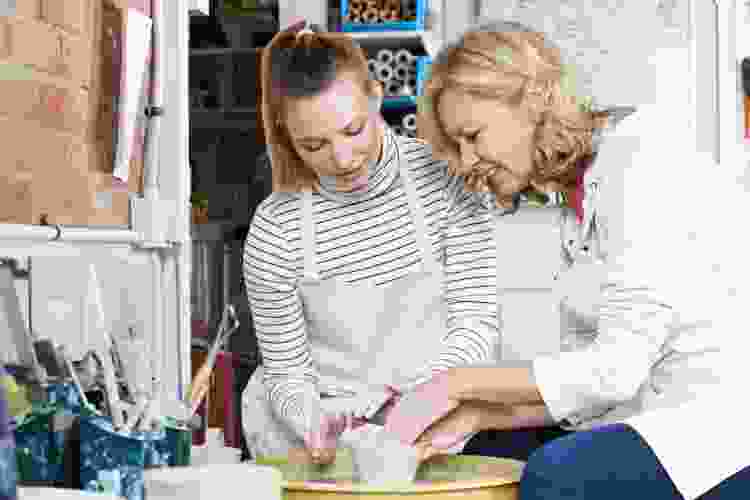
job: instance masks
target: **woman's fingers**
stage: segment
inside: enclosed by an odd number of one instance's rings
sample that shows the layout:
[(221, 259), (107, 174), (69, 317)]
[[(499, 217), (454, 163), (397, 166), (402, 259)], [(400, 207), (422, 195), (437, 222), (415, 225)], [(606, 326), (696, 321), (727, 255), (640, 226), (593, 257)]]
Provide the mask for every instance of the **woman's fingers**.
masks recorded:
[(295, 33), (300, 31), (304, 29), (306, 27), (307, 23), (305, 19), (298, 19), (293, 22), (286, 28), (283, 31)]

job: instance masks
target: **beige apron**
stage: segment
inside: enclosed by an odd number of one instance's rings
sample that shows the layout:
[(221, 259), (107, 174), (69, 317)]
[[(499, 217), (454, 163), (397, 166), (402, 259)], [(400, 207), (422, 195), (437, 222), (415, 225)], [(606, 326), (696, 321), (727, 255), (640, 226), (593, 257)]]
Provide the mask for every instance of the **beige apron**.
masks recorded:
[[(332, 412), (351, 412), (359, 397), (374, 391), (382, 391), (383, 385), (388, 384), (404, 392), (430, 377), (429, 362), (435, 360), (441, 351), (447, 331), (447, 313), (443, 299), (443, 281), (442, 268), (433, 256), (433, 246), (426, 226), (424, 209), (420, 202), (414, 180), (410, 176), (397, 145), (397, 156), (401, 180), (406, 191), (422, 260), (411, 273), (389, 284), (379, 286), (366, 282), (351, 284), (334, 279), (321, 280), (317, 273), (312, 193), (304, 192), (302, 216), (305, 278), (297, 284), (304, 307), (308, 343), (318, 377), (317, 389), (321, 397), (322, 410)], [(304, 447), (303, 443), (292, 429), (275, 416), (268, 401), (261, 365), (251, 377), (243, 394), (243, 426), (249, 449), (254, 457), (286, 454), (290, 448)], [(459, 453), (468, 439), (450, 451)]]

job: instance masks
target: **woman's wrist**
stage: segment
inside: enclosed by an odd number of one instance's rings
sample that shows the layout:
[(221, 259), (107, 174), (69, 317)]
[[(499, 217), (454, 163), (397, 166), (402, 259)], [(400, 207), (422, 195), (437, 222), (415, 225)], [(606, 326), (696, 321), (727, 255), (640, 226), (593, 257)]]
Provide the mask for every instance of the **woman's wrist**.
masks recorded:
[(514, 405), (534, 405), (543, 403), (535, 381), (530, 363), (526, 362), (516, 366), (480, 367), (468, 367), (455, 369), (452, 375), (450, 398), (460, 401), (478, 400), (493, 404)]
[(477, 414), (478, 430), (482, 431), (487, 430), (506, 430), (544, 427), (555, 425), (556, 422), (547, 409), (545, 405), (530, 405), (510, 406), (498, 404), (475, 402)]

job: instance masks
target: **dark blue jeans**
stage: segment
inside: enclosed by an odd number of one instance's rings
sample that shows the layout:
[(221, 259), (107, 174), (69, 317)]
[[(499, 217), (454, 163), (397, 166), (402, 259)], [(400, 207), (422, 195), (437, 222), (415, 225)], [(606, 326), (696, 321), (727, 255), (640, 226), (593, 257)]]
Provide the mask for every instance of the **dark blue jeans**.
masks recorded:
[[(478, 434), (466, 446), (463, 454), (514, 458), (527, 461), (520, 484), (519, 500), (631, 500), (638, 498), (653, 500), (683, 500), (658, 459), (637, 432), (625, 424), (602, 426), (593, 430), (570, 433), (558, 428), (550, 428), (515, 431), (489, 431)], [(750, 498), (750, 467), (747, 467), (719, 484), (701, 496), (699, 500), (737, 500)]]

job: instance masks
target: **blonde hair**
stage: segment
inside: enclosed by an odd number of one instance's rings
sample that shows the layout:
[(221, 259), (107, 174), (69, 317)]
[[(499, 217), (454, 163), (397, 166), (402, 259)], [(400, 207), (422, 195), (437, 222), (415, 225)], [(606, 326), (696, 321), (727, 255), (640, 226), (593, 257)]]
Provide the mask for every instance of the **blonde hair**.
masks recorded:
[[(579, 166), (593, 155), (592, 137), (594, 129), (605, 126), (609, 111), (594, 112), (584, 107), (582, 101), (561, 85), (566, 74), (560, 50), (540, 33), (516, 22), (493, 22), (468, 31), (454, 44), (443, 49), (433, 63), (425, 87), (425, 106), (420, 106), (418, 114), (420, 135), (433, 146), (436, 155), (449, 162), (451, 174), (469, 177), (488, 174), (486, 172), (471, 172), (462, 167), (456, 144), (445, 135), (437, 115), (437, 102), (445, 89), (456, 89), (480, 96), (502, 99), (512, 105), (523, 106), (536, 126), (532, 179), (541, 183), (554, 182), (567, 186), (574, 185)], [(468, 181), (467, 188), (476, 184)]]
[(291, 99), (314, 96), (325, 90), (344, 71), (352, 72), (358, 80), (364, 92), (369, 94), (375, 83), (370, 77), (365, 53), (353, 39), (345, 34), (282, 31), (275, 36), (264, 49), (261, 58), (261, 111), (265, 136), (272, 167), (273, 190), (298, 192), (305, 189), (314, 189), (318, 184), (318, 177), (303, 161), (296, 152), (284, 122), (286, 103)]

